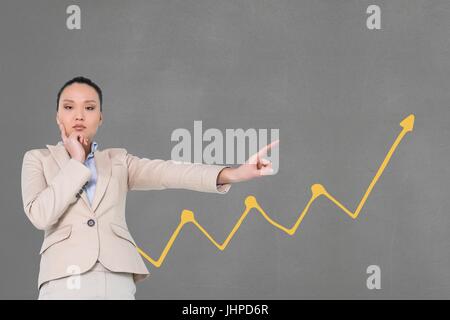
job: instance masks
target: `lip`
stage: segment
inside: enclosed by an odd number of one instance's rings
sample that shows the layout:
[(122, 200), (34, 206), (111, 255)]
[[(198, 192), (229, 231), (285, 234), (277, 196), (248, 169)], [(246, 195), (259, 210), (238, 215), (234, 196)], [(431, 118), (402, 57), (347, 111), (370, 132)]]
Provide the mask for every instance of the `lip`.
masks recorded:
[(73, 128), (79, 130), (84, 129), (87, 127), (80, 125), (75, 125), (77, 126), (73, 126)]

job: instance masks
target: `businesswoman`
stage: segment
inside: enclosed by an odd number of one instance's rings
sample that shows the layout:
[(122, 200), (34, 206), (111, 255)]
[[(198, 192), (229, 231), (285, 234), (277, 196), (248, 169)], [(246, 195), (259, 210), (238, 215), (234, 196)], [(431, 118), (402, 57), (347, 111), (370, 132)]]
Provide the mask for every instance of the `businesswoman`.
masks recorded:
[(126, 193), (131, 190), (160, 190), (168, 188), (178, 188), (223, 194), (227, 193), (232, 183), (245, 181), (273, 173), (271, 162), (263, 157), (278, 141), (271, 143), (249, 158), (247, 162), (235, 168), (226, 166), (184, 163), (167, 160), (140, 158), (129, 153), (123, 148), (98, 149), (99, 145), (94, 138), (104, 119), (102, 109), (102, 92), (98, 85), (85, 77), (77, 77), (65, 83), (59, 91), (57, 97), (56, 121), (62, 137), (57, 145), (46, 145), (47, 148), (29, 150), (24, 155), (21, 180), (24, 211), (33, 225), (44, 232), (45, 236), (40, 251), (40, 267), (38, 283), (39, 299), (135, 299), (136, 287), (135, 283), (148, 277), (149, 273), (137, 249), (136, 244), (128, 229), (125, 217)]

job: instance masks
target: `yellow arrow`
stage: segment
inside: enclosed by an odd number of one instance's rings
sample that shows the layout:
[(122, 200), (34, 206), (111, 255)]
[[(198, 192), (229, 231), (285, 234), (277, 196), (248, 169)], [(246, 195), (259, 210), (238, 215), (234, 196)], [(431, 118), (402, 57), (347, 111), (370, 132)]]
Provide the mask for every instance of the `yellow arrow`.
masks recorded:
[(193, 223), (216, 247), (222, 251), (225, 249), (249, 212), (253, 208), (257, 209), (261, 214), (269, 223), (290, 235), (294, 234), (300, 225), (302, 221), (315, 199), (322, 195), (328, 198), (353, 219), (357, 218), (370, 193), (386, 167), (399, 143), (407, 133), (413, 130), (415, 116), (413, 113), (400, 122), (400, 126), (403, 128), (388, 152), (386, 156), (358, 205), (356, 211), (352, 212), (343, 205), (328, 192), (322, 184), (315, 184), (311, 186), (312, 195), (296, 222), (291, 228), (287, 228), (279, 224), (270, 218), (265, 211), (261, 208), (256, 199), (253, 195), (247, 196), (245, 200), (245, 210), (224, 242), (221, 244), (214, 240), (210, 234), (195, 220), (194, 213), (189, 210), (183, 210), (181, 216), (181, 221), (170, 238), (158, 260), (154, 260), (141, 249), (137, 247), (138, 252), (146, 259), (156, 267), (160, 267), (164, 261), (173, 244), (184, 225), (188, 223)]

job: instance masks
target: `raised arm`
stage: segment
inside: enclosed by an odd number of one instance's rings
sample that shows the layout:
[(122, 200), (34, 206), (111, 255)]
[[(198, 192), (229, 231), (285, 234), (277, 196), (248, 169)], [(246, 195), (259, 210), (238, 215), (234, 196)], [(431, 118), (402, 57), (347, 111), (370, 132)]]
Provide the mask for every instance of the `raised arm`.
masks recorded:
[(34, 226), (41, 230), (46, 230), (56, 223), (60, 217), (72, 203), (77, 201), (76, 193), (89, 181), (91, 174), (89, 169), (81, 162), (72, 158), (66, 163), (47, 186), (40, 160), (34, 153), (34, 149), (25, 153), (23, 160), (21, 180), (23, 206), (26, 214)]

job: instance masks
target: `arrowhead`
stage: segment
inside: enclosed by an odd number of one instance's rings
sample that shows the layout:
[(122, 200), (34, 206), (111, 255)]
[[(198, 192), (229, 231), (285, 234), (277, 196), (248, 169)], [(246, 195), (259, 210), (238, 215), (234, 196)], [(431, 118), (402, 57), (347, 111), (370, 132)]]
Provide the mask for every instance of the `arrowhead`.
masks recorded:
[(409, 116), (404, 119), (400, 122), (400, 126), (404, 128), (408, 133), (408, 131), (412, 131), (414, 126), (415, 115), (414, 114), (410, 114)]

